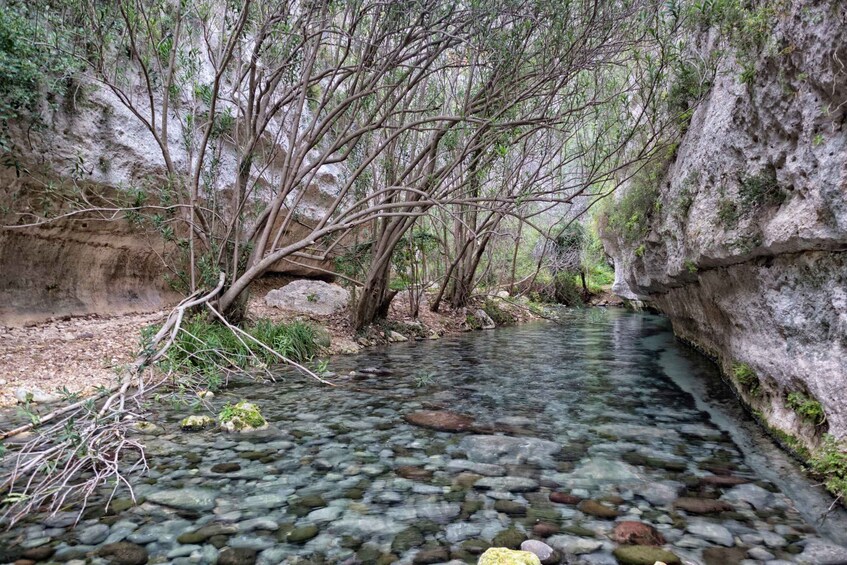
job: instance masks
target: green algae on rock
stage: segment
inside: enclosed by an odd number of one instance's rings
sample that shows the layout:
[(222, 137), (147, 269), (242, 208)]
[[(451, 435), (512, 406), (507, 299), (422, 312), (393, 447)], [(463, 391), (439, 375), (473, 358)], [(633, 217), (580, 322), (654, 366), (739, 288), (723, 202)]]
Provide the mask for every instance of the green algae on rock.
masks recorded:
[(268, 428), (267, 422), (260, 412), (257, 406), (245, 400), (243, 400), (234, 405), (226, 404), (222, 409), (219, 415), (219, 420), (222, 428), (230, 432), (245, 432)]
[(669, 565), (680, 565), (681, 561), (675, 554), (669, 551), (655, 547), (640, 545), (632, 545), (630, 546), (621, 546), (615, 549), (613, 554), (620, 565), (653, 565), (657, 562), (661, 562)]
[(537, 556), (531, 552), (501, 548), (491, 548), (485, 551), (480, 557), (477, 565), (541, 565), (541, 562)]
[(204, 415), (193, 415), (185, 418), (180, 422), (180, 426), (183, 431), (201, 431), (215, 426), (216, 422), (214, 418)]

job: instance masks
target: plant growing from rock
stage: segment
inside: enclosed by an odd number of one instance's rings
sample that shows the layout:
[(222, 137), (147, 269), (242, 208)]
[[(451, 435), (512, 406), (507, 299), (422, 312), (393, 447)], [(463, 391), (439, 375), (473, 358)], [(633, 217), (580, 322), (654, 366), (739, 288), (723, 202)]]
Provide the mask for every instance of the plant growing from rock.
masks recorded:
[(822, 426), (826, 421), (826, 415), (820, 402), (813, 398), (803, 393), (797, 391), (793, 391), (788, 394), (786, 398), (786, 405), (793, 410), (804, 420), (816, 426)]
[(243, 400), (234, 405), (228, 403), (223, 406), (217, 419), (225, 430), (240, 432), (260, 429), (267, 427), (267, 423), (256, 405)]
[(812, 455), (809, 461), (810, 467), (813, 472), (824, 478), (824, 485), (836, 498), (832, 505), (847, 499), (847, 444), (843, 441), (838, 441), (834, 436), (827, 434), (824, 438), (822, 444)]
[(732, 369), (732, 373), (735, 380), (739, 385), (750, 393), (754, 397), (759, 396), (761, 392), (760, 387), (760, 381), (754, 370), (747, 363), (734, 363)]

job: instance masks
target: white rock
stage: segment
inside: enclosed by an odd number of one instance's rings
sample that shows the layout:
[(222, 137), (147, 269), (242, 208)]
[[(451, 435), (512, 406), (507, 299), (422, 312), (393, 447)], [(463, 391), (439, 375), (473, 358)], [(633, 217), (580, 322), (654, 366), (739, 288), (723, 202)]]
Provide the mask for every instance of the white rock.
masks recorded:
[(322, 281), (301, 279), (293, 281), (279, 289), (269, 291), (265, 298), (265, 303), (269, 306), (300, 313), (314, 315), (331, 315), (344, 309), (347, 305), (349, 298), (349, 292), (339, 285), (327, 283)]

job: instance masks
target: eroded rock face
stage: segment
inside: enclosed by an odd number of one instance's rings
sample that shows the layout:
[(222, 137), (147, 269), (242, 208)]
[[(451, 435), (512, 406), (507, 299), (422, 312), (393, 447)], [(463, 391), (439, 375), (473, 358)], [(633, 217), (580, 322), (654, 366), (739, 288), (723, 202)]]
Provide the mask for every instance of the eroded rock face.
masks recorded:
[(842, 129), (847, 113), (847, 74), (838, 62), (847, 57), (847, 6), (793, 0), (787, 14), (776, 19), (768, 40), (792, 49), (764, 51), (756, 63), (756, 76), (751, 86), (740, 82), (740, 65), (729, 59), (718, 72), (713, 88), (697, 111), (659, 188), (658, 204), (650, 215), (648, 236), (642, 241), (625, 241), (620, 235), (604, 233), (604, 245), (616, 262), (615, 292), (627, 298), (648, 301), (670, 317), (677, 335), (715, 357), (728, 375), (737, 364), (748, 364), (760, 382), (758, 392), (740, 387), (742, 394), (773, 426), (808, 439), (815, 435), (815, 428), (786, 406), (787, 393), (798, 390), (820, 402), (827, 416), (828, 432), (840, 437), (847, 435), (847, 206), (847, 137)]
[[(163, 275), (175, 276), (163, 263), (162, 257), (174, 251), (155, 229), (140, 228), (119, 215), (115, 221), (102, 221), (108, 213), (83, 216), (39, 226), (0, 231), (0, 324), (19, 325), (67, 315), (118, 314), (156, 311), (171, 305), (181, 298), (166, 282)], [(126, 202), (128, 190), (147, 191), (147, 203), (155, 203), (155, 186), (165, 186), (167, 173), (161, 149), (147, 128), (109, 89), (80, 76), (80, 99), (64, 100), (58, 92), (56, 104), (45, 104), (41, 117), (44, 127), (21, 129), (13, 125), (10, 133), (15, 142), (14, 167), (0, 166), (0, 224), (22, 225), (36, 220), (25, 213), (31, 210), (51, 214), (68, 211), (65, 202), (76, 198), (73, 186), (103, 197), (110, 202)], [(343, 170), (339, 164), (323, 165), (305, 189), (297, 207), (298, 220), (288, 226), (283, 244), (305, 237), (337, 195)], [(237, 153), (229, 143), (223, 143), (219, 156), (219, 172), (210, 183), (222, 198), (229, 199), (238, 170)], [(301, 258), (295, 262), (282, 260), (270, 267), (269, 272), (301, 276), (326, 276), (326, 270), (332, 268), (332, 260)], [(181, 120), (170, 120), (168, 147), (175, 167), (186, 172), (195, 157), (184, 147)], [(257, 198), (269, 199), (268, 188), (276, 184), (282, 172), (282, 159), (258, 166), (255, 162), (252, 181), (258, 185)], [(277, 132), (269, 129), (260, 144), (269, 150), (277, 143)], [(150, 115), (147, 103), (142, 96), (134, 101), (142, 115)], [(181, 93), (189, 99), (194, 94), (188, 91)], [(54, 187), (45, 194), (44, 186)]]

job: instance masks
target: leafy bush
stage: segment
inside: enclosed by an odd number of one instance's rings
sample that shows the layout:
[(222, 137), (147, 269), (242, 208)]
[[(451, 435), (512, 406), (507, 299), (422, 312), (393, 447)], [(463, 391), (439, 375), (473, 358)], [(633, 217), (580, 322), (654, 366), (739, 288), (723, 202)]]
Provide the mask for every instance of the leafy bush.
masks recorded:
[(499, 306), (495, 300), (487, 299), (486, 300), (482, 308), (485, 312), (494, 322), (498, 326), (506, 326), (515, 324), (515, 319), (512, 314)]
[(568, 306), (581, 306), (584, 304), (580, 285), (577, 281), (576, 276), (570, 272), (559, 272), (554, 278), (554, 298), (555, 302)]
[(650, 228), (650, 220), (655, 212), (661, 209), (660, 194), (660, 184), (670, 163), (672, 155), (668, 155), (667, 158), (658, 158), (641, 169), (632, 179), (630, 188), (624, 193), (622, 197), (608, 206), (605, 212), (605, 227), (626, 242), (633, 243), (640, 241), (648, 235)]
[(32, 119), (37, 117), (38, 106), (45, 89), (45, 85), (49, 80), (62, 81), (73, 69), (73, 62), (69, 57), (58, 55), (46, 46), (59, 42), (59, 38), (52, 34), (44, 24), (38, 27), (30, 13), (31, 8), (25, 2), (5, 2), (0, 13), (0, 149), (9, 150), (5, 129), (10, 120)]
[(787, 394), (786, 405), (790, 408), (803, 419), (815, 425), (822, 425), (826, 420), (826, 415), (820, 402), (800, 392), (795, 391)]
[(741, 206), (745, 209), (754, 209), (764, 205), (773, 205), (782, 203), (785, 199), (785, 195), (780, 189), (776, 176), (776, 171), (770, 168), (759, 174), (744, 177), (740, 179), (739, 198)]
[(824, 486), (834, 495), (842, 500), (847, 498), (847, 444), (838, 441), (831, 435), (827, 434), (821, 446), (814, 453), (809, 462), (812, 471), (824, 479)]

